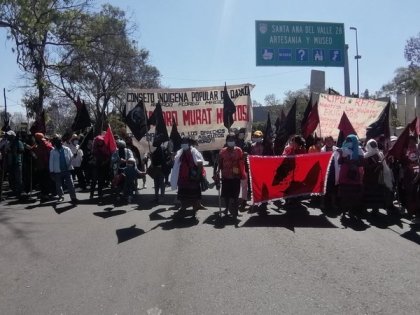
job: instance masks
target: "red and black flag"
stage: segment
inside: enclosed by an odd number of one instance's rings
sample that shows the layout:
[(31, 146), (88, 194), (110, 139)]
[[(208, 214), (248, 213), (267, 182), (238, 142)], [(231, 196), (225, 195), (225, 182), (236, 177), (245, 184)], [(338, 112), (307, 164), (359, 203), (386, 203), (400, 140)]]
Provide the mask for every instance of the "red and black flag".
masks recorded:
[(405, 153), (405, 149), (407, 148), (410, 136), (418, 136), (417, 126), (418, 124), (419, 119), (417, 117), (409, 124), (408, 124), (401, 134), (397, 139), (393, 146), (388, 150), (387, 156), (392, 156), (397, 160), (401, 160), (403, 157)]
[(301, 125), (301, 131), (304, 138), (306, 138), (313, 133), (316, 129), (319, 123), (318, 105), (317, 101), (313, 107), (312, 107), (310, 112), (307, 117), (305, 123)]
[(348, 135), (352, 134), (357, 135), (357, 134), (354, 128), (348, 118), (345, 112), (343, 112), (343, 114), (341, 118), (339, 123), (338, 128), (340, 130), (339, 135), (337, 141), (337, 146), (340, 147), (342, 147), (341, 146)]
[(225, 127), (229, 130), (232, 125), (234, 121), (233, 117), (234, 113), (235, 115), (236, 109), (235, 105), (229, 96), (226, 84), (225, 84), (223, 96), (223, 122)]
[(377, 120), (368, 126), (366, 132), (366, 140), (373, 139), (371, 138), (376, 138), (382, 135), (389, 139), (390, 135), (389, 120), (390, 104), (390, 100), (379, 116)]
[[(149, 129), (147, 122), (146, 114), (143, 101), (141, 99), (135, 107), (128, 112), (125, 117), (125, 121), (127, 125), (130, 129), (135, 138), (139, 141), (145, 136)], [(124, 113), (125, 115), (125, 110)]]
[(303, 129), (306, 124), (307, 121), (310, 113), (312, 110), (313, 105), (312, 104), (312, 92), (311, 95), (304, 112), (301, 123), (301, 129)]
[(71, 127), (73, 131), (76, 131), (84, 129), (91, 126), (91, 122), (87, 107), (84, 101), (82, 103), (79, 96), (75, 103), (75, 105), (77, 109), (76, 116), (73, 123)]
[(152, 114), (149, 118), (147, 123), (150, 127), (150, 125), (154, 125), (155, 127), (155, 132), (153, 142), (153, 146), (157, 147), (158, 146), (162, 143), (168, 141), (169, 139), (168, 133), (164, 119), (163, 114), (162, 108), (160, 103), (159, 101), (156, 105), (154, 110)]
[(175, 120), (173, 119), (172, 127), (170, 135), (170, 137), (169, 137), (172, 142), (173, 146), (173, 152), (174, 152), (178, 151), (181, 147), (182, 138), (177, 129), (177, 126)]
[(284, 198), (303, 196), (308, 196), (312, 194), (324, 194), (326, 187), (325, 181), (327, 176), (332, 152), (324, 152), (322, 153), (307, 154), (292, 156), (279, 156), (275, 157), (253, 156), (249, 155), (249, 168), (252, 179), (251, 187), (252, 189), (253, 204)]
[(41, 133), (45, 134), (46, 132), (45, 113), (45, 111), (43, 110), (38, 114), (37, 113), (36, 117), (35, 121), (31, 127), (30, 130), (31, 134), (33, 135), (36, 133)]

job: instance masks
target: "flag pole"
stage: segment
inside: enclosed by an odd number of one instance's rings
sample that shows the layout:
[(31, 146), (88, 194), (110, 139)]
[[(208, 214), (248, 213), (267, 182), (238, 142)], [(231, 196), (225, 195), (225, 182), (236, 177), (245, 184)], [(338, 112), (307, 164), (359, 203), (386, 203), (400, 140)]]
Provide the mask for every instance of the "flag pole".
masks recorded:
[(0, 192), (0, 202), (3, 201), (3, 186), (5, 174), (6, 159), (4, 155), (2, 157), (2, 168), (1, 175)]
[(9, 118), (7, 116), (7, 107), (6, 94), (6, 90), (7, 89), (3, 88), (4, 99), (5, 113), (5, 119)]
[[(85, 141), (87, 137), (85, 136), (84, 135), (83, 141), (79, 144), (79, 148), (82, 146)], [(85, 134), (88, 135), (89, 133), (94, 127), (92, 124), (89, 128), (91, 129)]]

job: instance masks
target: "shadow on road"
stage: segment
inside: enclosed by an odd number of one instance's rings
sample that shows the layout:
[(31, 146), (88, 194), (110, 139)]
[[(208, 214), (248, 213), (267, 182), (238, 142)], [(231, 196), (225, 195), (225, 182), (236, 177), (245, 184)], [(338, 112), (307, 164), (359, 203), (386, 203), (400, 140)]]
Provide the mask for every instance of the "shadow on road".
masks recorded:
[(420, 225), (418, 224), (411, 224), (410, 226), (410, 230), (400, 235), (400, 236), (417, 244), (420, 245), (420, 234), (419, 236), (420, 229)]
[(367, 222), (372, 226), (374, 226), (381, 229), (385, 229), (391, 226), (395, 225), (401, 228), (403, 227), (403, 226), (400, 215), (378, 213), (376, 214), (369, 214), (367, 218)]
[(165, 217), (160, 214), (168, 211), (164, 208), (160, 208), (156, 210), (149, 214), (149, 219), (152, 221), (158, 221), (169, 220), (172, 218), (170, 217)]
[(124, 214), (128, 211), (124, 210), (114, 210), (110, 209), (112, 210), (106, 210), (102, 212), (94, 212), (93, 215), (100, 217), (104, 219), (106, 219), (112, 217), (113, 217)]
[(340, 220), (344, 228), (350, 228), (354, 230), (355, 231), (364, 231), (371, 227), (369, 225), (365, 223), (364, 223), (362, 219), (357, 217), (351, 216), (352, 217), (342, 216)]
[(145, 231), (136, 227), (136, 225), (133, 225), (133, 226), (116, 230), (116, 234), (118, 239), (118, 244), (120, 244), (127, 241), (142, 235), (145, 234)]
[(237, 227), (240, 221), (239, 219), (235, 219), (231, 216), (220, 215), (219, 211), (215, 212), (204, 220), (202, 224), (206, 224), (213, 225), (215, 229), (220, 229), (224, 228), (229, 225)]
[(336, 228), (338, 227), (333, 224), (323, 215), (313, 216), (315, 215), (300, 215), (287, 213), (280, 215), (275, 215), (253, 216), (248, 219), (241, 227), (283, 227), (290, 230), (294, 232), (296, 228)]
[(57, 214), (61, 214), (74, 208), (78, 206), (74, 204), (65, 205), (67, 206), (62, 206), (62, 204), (54, 204), (53, 206), (54, 210)]

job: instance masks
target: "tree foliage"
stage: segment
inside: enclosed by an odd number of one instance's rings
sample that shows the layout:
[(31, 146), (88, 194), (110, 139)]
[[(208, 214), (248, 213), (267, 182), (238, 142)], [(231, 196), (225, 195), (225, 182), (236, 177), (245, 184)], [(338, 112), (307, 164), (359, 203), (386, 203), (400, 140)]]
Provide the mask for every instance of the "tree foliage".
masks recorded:
[(49, 86), (46, 76), (46, 72), (50, 65), (54, 63), (55, 49), (61, 46), (72, 45), (67, 39), (60, 36), (64, 29), (68, 32), (72, 32), (75, 26), (77, 26), (81, 11), (88, 7), (88, 0), (0, 0), (0, 26), (8, 28), (8, 38), (13, 40), (15, 44), (14, 50), (17, 62), (22, 69), (27, 73), (29, 79), (33, 81), (33, 87), (36, 92), (36, 97), (37, 103), (33, 109), (36, 114), (42, 111), (45, 99), (48, 95)]
[(308, 87), (306, 87), (306, 88), (295, 91), (289, 91), (285, 93), (286, 97), (285, 101), (283, 103), (286, 109), (285, 112), (287, 113), (290, 108), (291, 108), (295, 101), (297, 102), (296, 113), (296, 124), (297, 128), (296, 132), (300, 135), (300, 127), (304, 112), (307, 106), (308, 102), (310, 98), (310, 91)]
[(381, 89), (380, 93), (389, 96), (395, 95), (400, 93), (413, 94), (420, 94), (420, 32), (416, 37), (412, 37), (407, 40), (406, 45), (404, 51), (404, 55), (407, 61), (410, 63), (408, 67), (402, 67), (398, 68), (395, 72), (395, 77), (388, 83), (384, 85)]
[(79, 93), (91, 106), (91, 110), (99, 127), (103, 124), (106, 114), (112, 109), (110, 105), (114, 105), (121, 113), (124, 103), (124, 92), (128, 87), (149, 88), (159, 87), (159, 71), (148, 63), (149, 54), (147, 50), (137, 48), (137, 43), (129, 38), (130, 32), (129, 22), (125, 16), (125, 12), (116, 7), (109, 5), (104, 5), (99, 13), (88, 14), (90, 18), (85, 18), (86, 24), (80, 31), (78, 37), (84, 40), (72, 46), (64, 47), (61, 53), (62, 59), (55, 72), (51, 74), (51, 82), (58, 82), (54, 85), (67, 96), (74, 99)]

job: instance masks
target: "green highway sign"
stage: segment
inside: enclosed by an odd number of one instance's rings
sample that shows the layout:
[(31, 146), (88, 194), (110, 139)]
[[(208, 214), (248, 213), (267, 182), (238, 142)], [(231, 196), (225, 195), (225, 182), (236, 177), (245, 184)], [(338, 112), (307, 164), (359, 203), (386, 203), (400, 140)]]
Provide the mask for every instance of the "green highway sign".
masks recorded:
[(256, 66), (312, 66), (335, 67), (344, 67), (345, 42), (344, 35), (344, 23), (338, 23), (304, 22), (286, 21), (256, 21)]

